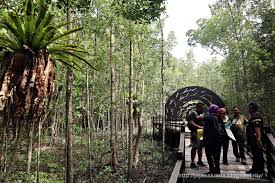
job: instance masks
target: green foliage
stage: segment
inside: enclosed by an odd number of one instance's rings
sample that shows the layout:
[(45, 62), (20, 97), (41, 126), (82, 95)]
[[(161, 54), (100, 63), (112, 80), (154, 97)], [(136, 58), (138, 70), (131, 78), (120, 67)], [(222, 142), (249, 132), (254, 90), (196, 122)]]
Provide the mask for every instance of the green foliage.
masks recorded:
[(124, 183), (128, 182), (126, 176), (120, 175), (118, 173), (114, 173), (114, 172), (111, 166), (105, 166), (101, 172), (100, 171), (99, 178), (94, 182), (110, 182), (108, 181), (115, 182)]
[(83, 28), (76, 28), (71, 30), (65, 31), (61, 29), (72, 22), (56, 24), (54, 20), (54, 15), (43, 0), (38, 0), (36, 5), (32, 0), (26, 0), (24, 8), (22, 15), (12, 12), (2, 11), (0, 22), (0, 50), (5, 50), (9, 52), (20, 52), (24, 50), (28, 50), (34, 54), (37, 54), (39, 50), (43, 49), (47, 49), (50, 54), (54, 57), (56, 61), (59, 61), (63, 64), (72, 68), (80, 69), (79, 61), (89, 65), (89, 66), (94, 67), (84, 58), (84, 54), (88, 54), (87, 53), (84, 48), (76, 45), (64, 44), (64, 41), (68, 41), (68, 36), (77, 32)]
[[(20, 171), (13, 174), (12, 175), (10, 182), (12, 183), (25, 182), (29, 183), (32, 182), (36, 182), (36, 177), (34, 175), (30, 176), (27, 176), (25, 172), (21, 171)], [(40, 182), (43, 183), (58, 183), (65, 182), (62, 180), (58, 180), (57, 176), (55, 174), (51, 174), (43, 172), (42, 172), (39, 174), (40, 178)]]
[(43, 183), (61, 183), (65, 181), (61, 180), (60, 179), (56, 174), (52, 174), (41, 172), (39, 176), (40, 176), (40, 182)]
[(131, 20), (135, 22), (140, 22), (144, 21), (148, 23), (149, 23), (156, 20), (160, 17), (161, 13), (165, 11), (165, 0), (134, 0), (130, 1), (122, 0), (114, 0), (114, 4), (113, 5), (116, 9), (117, 14), (121, 15), (125, 18), (129, 20)]
[(107, 144), (105, 140), (102, 140), (96, 139), (95, 142), (92, 147), (92, 151), (96, 153), (95, 154), (102, 152), (107, 152), (109, 148), (109, 144)]
[(197, 22), (197, 26), (198, 24), (199, 28), (195, 30), (189, 30), (187, 33), (188, 39), (188, 43), (190, 46), (194, 46), (198, 43), (202, 45), (204, 47), (209, 48), (213, 50), (213, 52), (221, 52), (222, 55), (227, 55), (229, 50), (230, 43), (228, 38), (232, 36), (232, 35), (231, 31), (232, 27), (230, 27), (231, 23), (228, 10), (219, 9), (218, 12), (214, 12), (217, 13), (210, 18), (208, 19), (199, 19)]
[[(74, 9), (75, 9), (79, 11), (84, 12), (90, 9), (88, 8), (91, 8), (91, 5), (92, 1), (90, 0), (71, 0), (71, 1), (73, 8)], [(66, 10), (67, 5), (67, 1), (65, 0), (57, 0), (57, 2), (56, 3), (58, 8), (62, 10)]]
[(143, 143), (140, 144), (140, 154), (141, 156), (151, 154), (156, 150), (156, 146), (158, 145), (157, 142), (154, 141), (152, 142), (146, 139), (144, 139)]
[[(191, 46), (199, 44), (211, 50), (215, 53), (221, 55), (224, 59), (220, 72), (224, 82), (223, 88), (219, 89), (223, 94), (227, 102), (228, 106), (237, 105), (245, 107), (248, 100), (253, 100), (258, 102), (262, 106), (272, 106), (275, 99), (271, 94), (275, 87), (273, 82), (274, 74), (274, 39), (275, 41), (274, 32), (275, 28), (274, 17), (274, 9), (271, 8), (271, 1), (265, 1), (218, 1), (210, 7), (212, 15), (210, 18), (204, 18), (197, 21), (198, 28), (193, 30), (189, 30), (187, 34), (189, 37), (188, 41)], [(272, 115), (272, 111), (263, 107), (263, 112), (267, 115)]]
[[(17, 172), (13, 174), (12, 173), (11, 182), (15, 183), (19, 181), (26, 180), (26, 176), (27, 178), (26, 173), (27, 172), (19, 171)], [(32, 181), (35, 180), (34, 176), (31, 177), (30, 178), (29, 176), (28, 181)]]

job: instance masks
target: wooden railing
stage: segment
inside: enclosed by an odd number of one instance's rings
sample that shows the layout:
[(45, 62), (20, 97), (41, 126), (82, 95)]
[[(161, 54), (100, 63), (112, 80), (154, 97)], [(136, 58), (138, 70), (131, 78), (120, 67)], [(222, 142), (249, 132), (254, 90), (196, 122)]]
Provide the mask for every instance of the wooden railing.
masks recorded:
[(169, 180), (169, 183), (172, 183), (183, 182), (183, 180), (178, 180), (181, 178), (180, 174), (184, 173), (185, 169), (185, 127), (183, 124), (181, 127), (180, 141), (177, 153), (177, 160), (174, 168)]
[(269, 127), (267, 127), (265, 128), (264, 139), (266, 150), (266, 163), (268, 171), (268, 176), (271, 178), (272, 182), (273, 183), (275, 183), (275, 140), (271, 132), (271, 128)]
[[(162, 124), (161, 117), (159, 116), (154, 116), (150, 119), (152, 120), (153, 132), (153, 139), (160, 139), (163, 137), (161, 137), (163, 125)], [(185, 122), (183, 121), (165, 121), (165, 127), (166, 131), (169, 131), (170, 133), (179, 135), (181, 130), (181, 126), (185, 124)], [(175, 137), (171, 138), (168, 134), (169, 133), (165, 133), (166, 135), (166, 144), (170, 146), (171, 147), (178, 147), (178, 141), (176, 142), (177, 141), (173, 138)], [(169, 142), (173, 141), (172, 144)], [(178, 138), (176, 139), (178, 140)]]
[[(165, 128), (168, 129), (174, 130), (176, 131), (180, 131), (181, 129), (181, 127), (184, 123), (184, 121), (165, 121)], [(158, 129), (162, 129), (162, 125), (161, 121), (158, 120), (153, 118), (152, 121), (153, 119), (153, 127)]]

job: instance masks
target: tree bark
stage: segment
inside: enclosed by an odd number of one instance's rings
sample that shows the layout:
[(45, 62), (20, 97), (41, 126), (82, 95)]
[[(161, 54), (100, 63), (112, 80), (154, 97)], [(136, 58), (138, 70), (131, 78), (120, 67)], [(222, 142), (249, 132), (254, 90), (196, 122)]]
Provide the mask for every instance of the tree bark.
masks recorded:
[[(2, 131), (1, 129), (2, 135), (1, 134), (2, 139), (0, 152), (0, 160), (1, 164), (0, 167), (0, 171), (3, 171), (3, 175), (6, 171), (6, 166), (7, 150), (7, 140), (9, 139), (7, 139), (9, 120), (10, 122), (10, 117), (11, 113), (6, 110), (4, 114), (3, 113), (2, 122), (2, 126), (1, 124)], [(9, 107), (9, 104), (8, 105)]]
[(109, 59), (110, 63), (111, 81), (111, 112), (110, 121), (111, 139), (110, 147), (111, 151), (111, 164), (114, 169), (115, 169), (118, 163), (117, 156), (117, 147), (116, 138), (117, 140), (116, 133), (116, 101), (115, 97), (116, 88), (116, 84), (115, 69), (113, 63), (113, 35), (114, 37), (112, 27), (111, 25), (110, 30), (109, 49)]
[(135, 147), (134, 152), (134, 160), (133, 164), (136, 169), (137, 165), (137, 164), (139, 160), (139, 150), (140, 142), (142, 135), (142, 129), (143, 129), (141, 117), (141, 113), (137, 115), (139, 116), (137, 118), (138, 124), (138, 132), (137, 134)]
[[(95, 140), (96, 138), (96, 122), (94, 108), (94, 104), (95, 102), (93, 94), (94, 96), (94, 86), (92, 85), (89, 93), (90, 95), (90, 114), (91, 126), (91, 130), (92, 128), (91, 132), (94, 137)], [(90, 71), (92, 72), (92, 80), (96, 79), (95, 78), (95, 72), (94, 70)], [(92, 135), (91, 138), (92, 140)]]
[(89, 88), (89, 70), (87, 66), (86, 81), (86, 102), (87, 100), (86, 107), (87, 122), (88, 128), (88, 150), (89, 166), (89, 182), (91, 183), (92, 181), (92, 159), (91, 144), (91, 140), (92, 132), (91, 128), (90, 111), (90, 105)]
[(32, 120), (29, 127), (28, 142), (28, 146), (27, 161), (27, 167), (26, 172), (29, 176), (30, 172), (31, 166), (32, 153), (33, 137), (34, 124)]
[(133, 76), (133, 71), (132, 46), (132, 40), (130, 40), (129, 47), (129, 52), (130, 56), (129, 63), (129, 87), (128, 110), (128, 131), (129, 129), (128, 138), (128, 159), (128, 179), (129, 181), (132, 176), (133, 156), (133, 117), (132, 113), (133, 105), (132, 88)]
[[(137, 164), (139, 160), (139, 151), (140, 141), (142, 136), (143, 126), (143, 119), (142, 121), (143, 115), (143, 109), (144, 108), (140, 107), (140, 111), (137, 111), (138, 115), (137, 114), (138, 131), (136, 139), (136, 141), (134, 153), (134, 164), (133, 162), (135, 169), (137, 166)], [(144, 68), (144, 57), (143, 48), (142, 50), (140, 44), (138, 44), (138, 49), (140, 53), (140, 57), (142, 64), (142, 70), (144, 73), (145, 75)], [(145, 82), (143, 78), (142, 80), (141, 93), (141, 104), (143, 103), (144, 95)], [(146, 76), (144, 75), (143, 77), (145, 78)]]
[(72, 72), (68, 67), (67, 76), (67, 82), (66, 101), (66, 120), (65, 118), (66, 124), (66, 182), (69, 183), (73, 183), (73, 164), (72, 159), (73, 161), (72, 154), (72, 88), (73, 76)]
[(37, 160), (36, 175), (36, 182), (39, 183), (40, 181), (39, 172), (41, 171), (39, 170), (40, 164), (40, 160), (41, 144), (41, 132), (42, 124), (41, 119), (39, 119), (38, 124), (38, 143), (37, 154), (37, 158), (36, 156)]
[[(127, 137), (128, 139), (127, 132), (127, 119), (126, 115), (127, 111), (126, 97), (125, 80), (125, 63), (124, 54), (124, 50), (121, 50), (121, 56), (122, 60), (121, 65), (122, 63), (121, 84), (122, 91), (123, 97), (123, 108), (121, 120), (121, 132), (122, 148), (126, 150), (123, 154), (123, 160), (126, 160), (127, 158)], [(125, 138), (125, 145), (124, 142), (124, 136)], [(125, 147), (126, 144), (126, 149)], [(125, 128), (126, 126), (126, 130)], [(126, 134), (126, 138), (125, 136)]]
[(160, 19), (161, 40), (161, 55), (160, 59), (161, 63), (161, 103), (160, 110), (161, 114), (162, 130), (162, 161), (164, 164), (165, 150), (165, 118), (164, 95), (164, 40), (163, 29), (162, 24)]
[(3, 151), (2, 151), (3, 153), (1, 161), (3, 158), (3, 161), (1, 165), (2, 165), (1, 169), (3, 172), (3, 174), (5, 174), (7, 169), (7, 149), (8, 143), (7, 130), (7, 126), (4, 127), (3, 140)]
[[(66, 182), (69, 183), (73, 183), (73, 168), (72, 145), (72, 94), (73, 78), (73, 74), (70, 68), (67, 68), (67, 73), (66, 92), (66, 113), (65, 117), (66, 127)], [(67, 22), (72, 22), (72, 11), (71, 4), (70, 0), (67, 0)], [(70, 24), (68, 24), (67, 28), (69, 31), (72, 27), (72, 25)]]

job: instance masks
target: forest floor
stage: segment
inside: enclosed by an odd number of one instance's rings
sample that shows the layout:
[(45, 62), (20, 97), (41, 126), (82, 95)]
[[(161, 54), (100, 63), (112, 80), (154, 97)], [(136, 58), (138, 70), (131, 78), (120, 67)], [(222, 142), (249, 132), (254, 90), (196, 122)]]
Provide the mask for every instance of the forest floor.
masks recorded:
[[(133, 176), (131, 182), (136, 183), (167, 183), (172, 172), (174, 166), (176, 155), (171, 151), (167, 151), (165, 154), (164, 163), (162, 162), (161, 143), (157, 141), (152, 141), (151, 139), (143, 137), (142, 142), (140, 148), (140, 158), (137, 167), (133, 169)], [(121, 167), (117, 169), (117, 172), (113, 172), (109, 166), (105, 166), (101, 172), (97, 175), (93, 181), (97, 183), (108, 182), (127, 182), (127, 161), (124, 159), (126, 155), (122, 158), (120, 156), (119, 160)]]
[[(133, 169), (133, 176), (130, 182), (137, 183), (163, 183), (168, 181), (174, 166), (176, 155), (171, 151), (167, 151), (165, 155), (164, 163), (162, 162), (161, 147), (161, 142), (153, 140), (149, 136), (142, 138), (140, 146), (140, 158), (136, 168)], [(110, 141), (105, 136), (98, 136), (93, 142), (91, 146), (92, 158), (91, 172), (92, 178), (92, 182), (99, 183), (120, 183), (127, 182), (127, 154), (126, 143), (119, 142), (118, 147), (118, 159), (119, 163), (115, 172), (109, 165), (110, 155), (108, 142)], [(47, 145), (47, 140), (42, 140), (39, 171), (39, 178), (41, 183), (64, 183), (65, 162), (64, 153), (64, 140), (57, 143), (56, 145), (52, 146)], [(76, 136), (74, 138), (73, 152), (74, 160), (74, 182), (79, 183), (89, 182), (89, 163), (87, 141), (84, 137)], [(32, 160), (32, 174), (27, 176), (25, 172), (26, 166), (26, 149), (22, 148), (23, 150), (18, 157), (18, 161), (14, 164), (14, 170), (11, 176), (10, 182), (35, 182), (37, 166), (36, 151), (34, 151)], [(26, 147), (26, 142), (21, 145)], [(35, 148), (37, 145), (33, 144)]]

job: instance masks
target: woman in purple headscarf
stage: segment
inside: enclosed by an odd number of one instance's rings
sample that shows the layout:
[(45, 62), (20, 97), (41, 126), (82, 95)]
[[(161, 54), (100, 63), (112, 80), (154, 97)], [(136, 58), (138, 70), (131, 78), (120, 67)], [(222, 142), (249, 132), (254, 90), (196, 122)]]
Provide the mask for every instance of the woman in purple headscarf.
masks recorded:
[(209, 106), (208, 110), (208, 114), (204, 119), (205, 124), (204, 129), (203, 140), (204, 138), (205, 151), (207, 159), (209, 166), (209, 172), (206, 174), (220, 174), (220, 162), (219, 164), (220, 159), (221, 147), (221, 143), (219, 140), (220, 136), (219, 131), (220, 133), (220, 127), (218, 119), (218, 114), (219, 108), (217, 105), (213, 104)]

